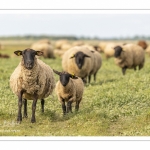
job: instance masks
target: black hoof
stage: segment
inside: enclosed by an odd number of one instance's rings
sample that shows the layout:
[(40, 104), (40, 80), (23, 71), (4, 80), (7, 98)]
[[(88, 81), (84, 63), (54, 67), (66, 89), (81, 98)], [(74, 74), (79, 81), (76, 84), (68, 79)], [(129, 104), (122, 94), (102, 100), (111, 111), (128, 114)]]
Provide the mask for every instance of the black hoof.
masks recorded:
[(31, 123), (35, 123), (37, 121), (35, 119), (31, 119)]
[(24, 115), (23, 118), (28, 118), (28, 116), (26, 115)]
[(18, 116), (17, 118), (17, 122), (20, 123), (21, 123), (22, 119), (22, 116)]

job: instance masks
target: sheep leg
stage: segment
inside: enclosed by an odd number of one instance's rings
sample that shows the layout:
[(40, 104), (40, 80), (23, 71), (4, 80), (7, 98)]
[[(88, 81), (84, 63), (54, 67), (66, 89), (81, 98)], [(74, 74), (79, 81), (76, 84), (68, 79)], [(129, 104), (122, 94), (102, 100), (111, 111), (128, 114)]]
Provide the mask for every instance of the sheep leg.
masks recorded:
[(18, 111), (17, 122), (20, 123), (21, 123), (22, 119), (22, 111), (21, 113), (22, 109), (22, 99), (23, 91), (20, 91), (20, 92), (18, 96)]
[(139, 66), (139, 70), (143, 68), (144, 64), (140, 64)]
[(94, 80), (96, 83), (96, 77), (97, 71), (94, 75)]
[(63, 115), (67, 114), (66, 113), (66, 107), (64, 99), (62, 102), (62, 105)]
[(72, 114), (72, 101), (68, 101), (67, 104), (67, 113), (71, 112)]
[(23, 103), (24, 101), (24, 113), (23, 117), (26, 118), (28, 118), (27, 111), (27, 99), (24, 99)]
[(33, 99), (32, 108), (32, 114), (31, 123), (35, 123), (36, 122), (35, 115), (36, 105), (37, 101), (37, 97), (36, 95), (34, 101)]
[(41, 105), (42, 113), (44, 113), (44, 106), (45, 100), (43, 99), (41, 99)]
[(79, 105), (81, 101), (82, 100), (80, 100), (76, 102), (75, 109), (76, 113), (79, 109)]
[(122, 72), (124, 76), (127, 68), (127, 67), (126, 66), (122, 68)]
[(136, 67), (134, 67), (135, 72), (136, 71)]
[(91, 75), (88, 76), (89, 84), (91, 80)]

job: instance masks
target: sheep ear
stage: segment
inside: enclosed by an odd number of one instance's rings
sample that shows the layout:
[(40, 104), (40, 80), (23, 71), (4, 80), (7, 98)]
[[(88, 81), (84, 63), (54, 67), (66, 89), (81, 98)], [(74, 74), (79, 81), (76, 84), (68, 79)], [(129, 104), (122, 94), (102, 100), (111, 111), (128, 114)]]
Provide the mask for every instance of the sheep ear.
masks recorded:
[(43, 52), (39, 51), (36, 51), (36, 55), (39, 56), (43, 55)]
[(75, 56), (75, 54), (71, 56), (70, 59), (74, 58)]
[(22, 55), (22, 51), (18, 50), (14, 52), (17, 56), (18, 56)]
[(76, 77), (75, 74), (70, 74), (70, 77), (73, 79), (78, 79), (77, 75)]
[(53, 69), (53, 72), (60, 76), (61, 74), (61, 72), (59, 72)]

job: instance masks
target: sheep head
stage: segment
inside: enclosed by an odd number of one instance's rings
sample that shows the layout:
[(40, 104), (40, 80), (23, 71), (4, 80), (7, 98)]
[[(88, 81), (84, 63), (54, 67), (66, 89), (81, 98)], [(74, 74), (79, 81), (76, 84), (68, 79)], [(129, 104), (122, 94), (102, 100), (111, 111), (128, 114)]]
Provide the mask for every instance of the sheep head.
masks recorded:
[(70, 74), (67, 72), (60, 72), (53, 69), (53, 72), (60, 76), (60, 81), (63, 86), (66, 86), (69, 82), (70, 78), (74, 79), (78, 79), (78, 77), (72, 74)]
[(69, 58), (71, 59), (75, 57), (75, 61), (79, 69), (81, 69), (84, 64), (85, 58), (86, 57), (91, 57), (87, 55), (80, 51), (78, 52), (71, 57)]
[(22, 50), (24, 51), (18, 50), (14, 52), (17, 56), (21, 56), (22, 55), (24, 63), (26, 69), (31, 70), (32, 69), (34, 65), (35, 55), (40, 56), (44, 53), (40, 51), (36, 51), (32, 49), (28, 48), (29, 49)]
[(120, 56), (122, 51), (123, 51), (123, 48), (120, 46), (116, 46), (115, 48), (114, 46), (115, 54), (114, 52), (114, 57), (116, 57), (116, 58)]

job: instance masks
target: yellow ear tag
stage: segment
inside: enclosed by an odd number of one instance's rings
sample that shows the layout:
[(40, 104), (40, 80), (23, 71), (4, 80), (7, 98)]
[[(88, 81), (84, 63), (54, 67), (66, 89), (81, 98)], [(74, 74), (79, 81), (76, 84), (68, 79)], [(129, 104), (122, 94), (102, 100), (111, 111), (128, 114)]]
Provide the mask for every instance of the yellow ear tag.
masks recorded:
[(21, 54), (21, 52), (18, 52), (18, 56), (22, 55)]
[(72, 74), (72, 77), (76, 76), (74, 75), (76, 74)]

